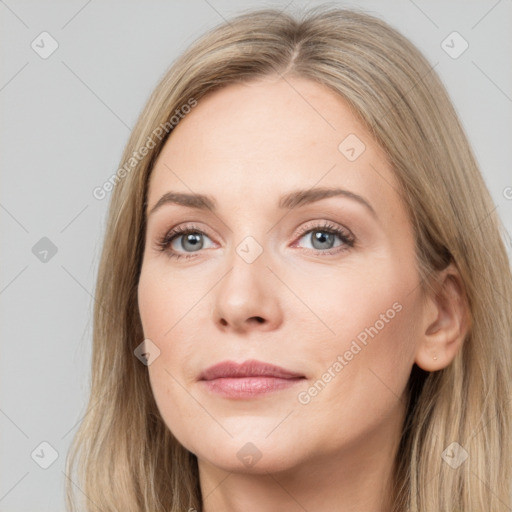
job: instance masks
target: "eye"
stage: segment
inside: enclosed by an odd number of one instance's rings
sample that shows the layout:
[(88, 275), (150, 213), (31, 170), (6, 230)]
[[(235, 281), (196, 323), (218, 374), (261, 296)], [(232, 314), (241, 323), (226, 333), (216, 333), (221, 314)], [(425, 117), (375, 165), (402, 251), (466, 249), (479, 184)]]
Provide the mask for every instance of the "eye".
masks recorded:
[[(312, 250), (315, 254), (329, 255), (344, 251), (354, 246), (355, 239), (351, 233), (344, 228), (338, 227), (330, 222), (326, 222), (321, 225), (306, 226), (302, 228), (299, 234), (299, 242), (304, 239), (305, 241), (310, 243), (312, 247), (305, 247), (309, 250)], [(336, 238), (341, 242), (336, 245)], [(296, 247), (295, 243), (292, 247)], [(331, 250), (336, 248), (336, 250)]]
[[(295, 248), (302, 239), (310, 243), (312, 247), (306, 247), (306, 251), (311, 251), (315, 254), (327, 255), (331, 255), (343, 252), (354, 246), (355, 239), (349, 230), (335, 225), (327, 221), (322, 224), (310, 224), (300, 229), (298, 241), (291, 246)], [(156, 241), (156, 245), (158, 250), (165, 253), (172, 258), (192, 258), (203, 249), (212, 247), (213, 243), (209, 237), (195, 225), (183, 225), (175, 228)], [(205, 244), (205, 240), (209, 240), (211, 245)], [(340, 242), (335, 244), (337, 238)]]
[[(157, 247), (160, 251), (165, 252), (172, 258), (187, 258), (194, 257), (194, 252), (198, 252), (205, 248), (205, 238), (210, 240), (207, 235), (195, 226), (191, 225), (182, 225), (172, 230), (157, 241)], [(179, 251), (185, 251), (183, 253)]]

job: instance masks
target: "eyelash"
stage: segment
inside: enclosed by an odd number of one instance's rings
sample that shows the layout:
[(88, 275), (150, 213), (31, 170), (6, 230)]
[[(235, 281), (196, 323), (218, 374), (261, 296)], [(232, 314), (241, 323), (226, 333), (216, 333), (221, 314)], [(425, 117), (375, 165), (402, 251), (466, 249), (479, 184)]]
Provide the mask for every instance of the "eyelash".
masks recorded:
[[(334, 252), (332, 249), (326, 251), (311, 249), (306, 250), (315, 252), (314, 253), (327, 256), (343, 252), (354, 246), (355, 240), (353, 236), (346, 230), (340, 228), (327, 221), (320, 225), (306, 226), (301, 229), (297, 236), (297, 240), (300, 240), (305, 234), (316, 231), (324, 232), (330, 234), (337, 235), (345, 246), (338, 246)], [(187, 259), (195, 257), (197, 254), (184, 255), (168, 249), (172, 242), (180, 236), (188, 234), (195, 234), (208, 235), (193, 225), (183, 225), (175, 228), (156, 241), (157, 250), (167, 253), (169, 257), (178, 259), (183, 258)]]

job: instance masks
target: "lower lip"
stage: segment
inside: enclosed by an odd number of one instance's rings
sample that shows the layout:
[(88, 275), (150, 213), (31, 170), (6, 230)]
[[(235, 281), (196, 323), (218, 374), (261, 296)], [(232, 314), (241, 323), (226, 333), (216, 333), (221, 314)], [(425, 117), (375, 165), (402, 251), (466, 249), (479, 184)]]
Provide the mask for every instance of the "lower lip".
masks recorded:
[(252, 398), (292, 387), (304, 379), (303, 377), (291, 378), (283, 378), (259, 376), (255, 377), (221, 378), (206, 381), (202, 381), (211, 392), (230, 398)]

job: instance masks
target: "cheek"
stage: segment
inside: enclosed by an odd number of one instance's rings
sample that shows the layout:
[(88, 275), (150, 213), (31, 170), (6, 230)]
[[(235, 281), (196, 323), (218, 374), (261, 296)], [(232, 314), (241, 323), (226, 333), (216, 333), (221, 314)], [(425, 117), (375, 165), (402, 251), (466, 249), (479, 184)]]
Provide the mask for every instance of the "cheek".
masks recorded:
[[(401, 323), (401, 317), (412, 315), (412, 307), (416, 312), (417, 290), (417, 274), (412, 257), (410, 262), (395, 260), (392, 254), (379, 255), (371, 255), (363, 260), (358, 260), (349, 265), (344, 265), (337, 268), (329, 268), (310, 279), (299, 281), (295, 278), (294, 288), (305, 298), (310, 310), (324, 325), (325, 339), (350, 339), (365, 331), (375, 326), (379, 332), (390, 332)], [(407, 314), (401, 312), (408, 308)], [(294, 278), (290, 274), (289, 281)], [(394, 341), (399, 344), (400, 339)]]
[(194, 306), (198, 299), (199, 292), (197, 288), (198, 284), (191, 279), (181, 279), (175, 275), (171, 276), (164, 262), (155, 263), (151, 262), (143, 264), (138, 286), (138, 301), (141, 320), (145, 336), (151, 339), (168, 338), (172, 329), (181, 321)]
[[(304, 347), (309, 355), (308, 360), (314, 361), (314, 374), (322, 379), (333, 383), (327, 385), (332, 391), (334, 401), (335, 389), (342, 388), (345, 395), (364, 392), (371, 401), (371, 393), (386, 392), (386, 385), (399, 395), (405, 385), (411, 370), (420, 333), (421, 304), (416, 271), (413, 259), (405, 265), (400, 261), (389, 257), (385, 259), (373, 259), (372, 264), (332, 273), (329, 279), (321, 279), (322, 287), (311, 287), (307, 292), (308, 306), (323, 322), (315, 322), (319, 330), (316, 343), (309, 343)], [(337, 377), (321, 376), (329, 372)]]
[(193, 399), (182, 383), (182, 379), (173, 368), (169, 368), (165, 361), (159, 358), (148, 368), (150, 384), (157, 407), (166, 426), (185, 448), (194, 453), (195, 442), (204, 437), (204, 420), (205, 411), (200, 406), (199, 402)]
[(152, 339), (160, 336), (165, 330), (169, 328), (168, 320), (164, 314), (168, 298), (165, 289), (165, 283), (143, 265), (138, 285), (138, 301), (139, 311), (145, 337)]
[(194, 429), (200, 429), (200, 422), (196, 421), (205, 413), (191, 397), (187, 389), (196, 376), (191, 371), (187, 371), (187, 365), (194, 353), (194, 345), (187, 340), (194, 338), (190, 329), (195, 325), (196, 309), (192, 310), (200, 295), (198, 290), (175, 278), (166, 277), (165, 269), (156, 270), (148, 266), (142, 268), (138, 289), (139, 311), (145, 337), (151, 340), (159, 348), (160, 354), (148, 367), (149, 380), (158, 409), (165, 423), (187, 448), (189, 448), (187, 440), (194, 437)]
[[(304, 346), (305, 360), (310, 361), (312, 372), (308, 384), (297, 398), (300, 403), (300, 420), (306, 424), (313, 422), (317, 432), (314, 450), (319, 451), (334, 449), (356, 439), (363, 441), (371, 438), (372, 434), (399, 420), (401, 403), (400, 398), (406, 389), (413, 362), (418, 331), (417, 324), (414, 320), (419, 314), (419, 295), (401, 280), (388, 280), (388, 287), (368, 279), (353, 279), (346, 277), (342, 287), (333, 285), (328, 290), (333, 299), (329, 306), (318, 310), (323, 313), (323, 319), (335, 333), (324, 337), (316, 343)], [(316, 296), (317, 304), (326, 303), (326, 297)]]

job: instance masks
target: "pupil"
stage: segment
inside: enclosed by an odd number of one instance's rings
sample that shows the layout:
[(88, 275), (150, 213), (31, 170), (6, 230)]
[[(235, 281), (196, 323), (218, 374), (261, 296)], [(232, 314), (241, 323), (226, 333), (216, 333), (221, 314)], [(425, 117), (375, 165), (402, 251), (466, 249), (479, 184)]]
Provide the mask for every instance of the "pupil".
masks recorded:
[(187, 235), (184, 239), (184, 242), (182, 242), (183, 249), (187, 249), (187, 244), (191, 244), (192, 245), (188, 248), (196, 249), (200, 246), (198, 245), (202, 245), (200, 239), (201, 235), (197, 233), (192, 233)]
[[(324, 244), (327, 242), (332, 242), (333, 234), (320, 231), (316, 231), (314, 235), (313, 244), (313, 246), (315, 246), (315, 242), (320, 242), (320, 244)], [(325, 249), (326, 247), (321, 246), (320, 249)], [(329, 243), (327, 248), (331, 248)]]

